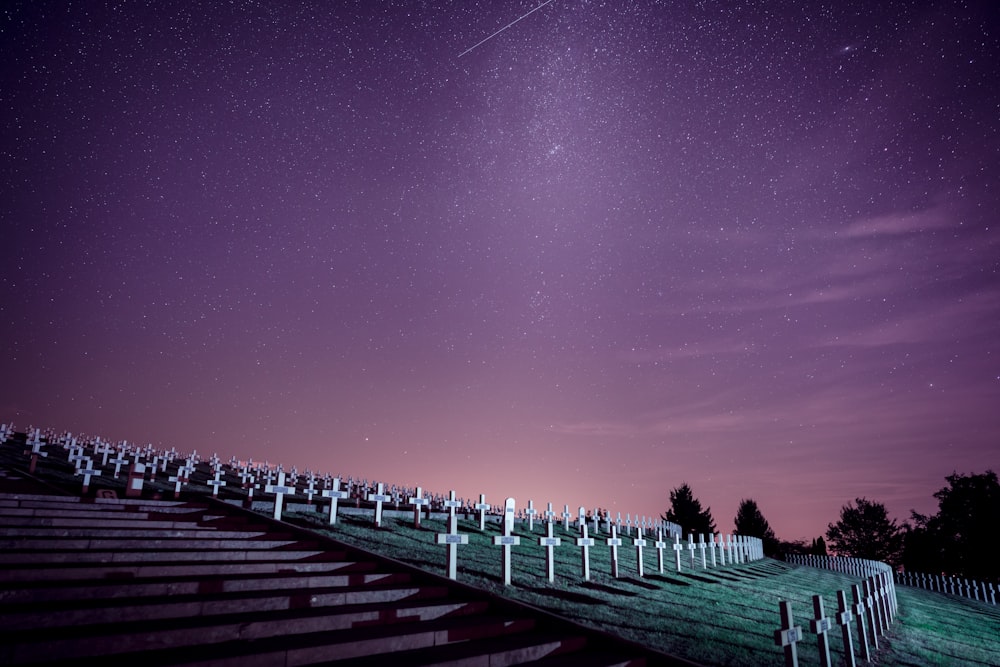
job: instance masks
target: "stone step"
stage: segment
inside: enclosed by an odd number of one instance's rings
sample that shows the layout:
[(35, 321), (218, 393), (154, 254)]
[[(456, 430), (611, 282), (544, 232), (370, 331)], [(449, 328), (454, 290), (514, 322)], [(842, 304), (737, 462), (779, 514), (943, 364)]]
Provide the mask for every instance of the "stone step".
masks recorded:
[(186, 503), (162, 503), (154, 501), (145, 501), (141, 503), (124, 503), (117, 501), (102, 503), (82, 503), (77, 500), (70, 499), (64, 500), (60, 499), (55, 501), (31, 500), (14, 501), (10, 500), (0, 500), (0, 515), (7, 514), (12, 510), (57, 510), (63, 512), (90, 511), (97, 509), (115, 513), (122, 512), (146, 512), (179, 513), (194, 511), (206, 511), (207, 507), (203, 505), (190, 505)]
[(55, 537), (43, 538), (0, 538), (0, 549), (24, 552), (30, 551), (43, 552), (66, 550), (93, 550), (102, 551), (119, 550), (132, 552), (154, 550), (230, 550), (234, 549), (257, 550), (278, 549), (292, 545), (315, 547), (315, 542), (307, 543), (295, 540), (251, 539), (218, 539), (213, 533), (201, 538), (159, 538), (155, 539), (139, 537), (135, 539), (119, 538), (96, 538), (92, 539)]
[(82, 527), (129, 528), (196, 529), (213, 530), (213, 525), (200, 526), (196, 521), (186, 521), (139, 519), (124, 513), (121, 517), (101, 515), (100, 519), (95, 518), (51, 517), (46, 518), (25, 516), (11, 517), (0, 516), (0, 534), (4, 527)]
[(152, 579), (159, 578), (221, 576), (236, 577), (243, 575), (290, 573), (316, 573), (336, 571), (343, 568), (358, 566), (364, 564), (349, 560), (344, 552), (324, 552), (324, 556), (330, 560), (290, 561), (269, 561), (265, 559), (253, 562), (211, 562), (178, 564), (170, 563), (147, 565), (127, 563), (109, 564), (102, 566), (83, 565), (75, 567), (34, 567), (30, 564), (0, 570), (0, 582), (14, 582), (18, 583), (33, 582), (67, 582), (81, 580), (105, 579), (110, 583), (127, 583), (132, 579)]
[(204, 503), (192, 503), (188, 501), (174, 500), (154, 500), (139, 498), (82, 498), (78, 496), (57, 496), (48, 494), (12, 493), (0, 493), (0, 502), (26, 502), (59, 503), (82, 505), (140, 505), (145, 504), (161, 506), (176, 506), (183, 505), (207, 507)]
[(377, 569), (373, 562), (343, 563), (344, 567), (324, 572), (282, 572), (251, 574), (245, 573), (191, 577), (152, 578), (131, 580), (94, 579), (79, 581), (34, 581), (10, 583), (0, 593), (0, 613), (28, 612), (34, 609), (46, 610), (88, 608), (102, 605), (113, 599), (119, 604), (132, 604), (151, 597), (204, 594), (221, 594), (241, 592), (339, 586), (352, 586), (377, 580), (358, 579), (363, 575), (379, 576), (394, 575), (393, 583), (409, 582), (409, 575), (402, 573), (392, 573)]
[[(461, 643), (402, 651), (391, 656), (375, 655), (350, 661), (351, 667), (381, 667), (387, 664), (415, 667), (472, 667), (496, 665), (536, 664), (540, 664), (553, 656), (564, 657), (567, 665), (583, 665), (591, 667), (591, 663), (585, 662), (590, 649), (587, 639), (581, 634), (567, 634), (542, 631)], [(634, 667), (640, 667), (643, 663), (639, 662)], [(622, 660), (620, 652), (617, 659)], [(609, 666), (617, 663), (607, 662)]]
[(300, 581), (282, 578), (223, 583), (247, 584), (201, 588), (194, 582), (180, 582), (176, 585), (151, 585), (139, 591), (130, 586), (121, 593), (129, 595), (95, 598), (87, 600), (40, 601), (34, 598), (29, 604), (0, 606), (0, 626), (3, 632), (43, 629), (54, 630), (67, 627), (120, 622), (122, 618), (134, 621), (159, 621), (165, 619), (242, 613), (253, 610), (262, 611), (321, 607), (339, 603), (343, 596), (330, 593), (349, 593), (358, 598), (358, 594), (389, 595), (386, 591), (413, 590), (409, 575), (402, 573), (359, 574), (321, 577), (303, 577)]
[(89, 551), (85, 552), (73, 551), (15, 551), (11, 550), (0, 552), (0, 565), (24, 564), (100, 562), (115, 563), (165, 562), (196, 561), (209, 559), (215, 561), (291, 560), (295, 560), (321, 556), (325, 552), (321, 550), (266, 550), (258, 553), (254, 550), (239, 549), (206, 551), (197, 549), (187, 551), (181, 550), (159, 551)]
[(155, 514), (170, 515), (179, 519), (193, 517), (196, 522), (207, 510), (196, 508), (166, 508), (162, 510), (144, 511), (126, 511), (103, 509), (93, 509), (27, 508), (5, 508), (0, 513), (0, 519), (24, 517), (85, 519), (116, 520), (120, 518), (132, 520), (151, 519)]
[[(127, 623), (110, 626), (85, 626), (63, 636), (36, 637), (32, 632), (6, 636), (0, 644), (0, 663), (10, 665), (101, 657), (101, 664), (122, 664), (116, 657), (127, 658), (130, 664), (172, 664), (176, 658), (204, 653), (269, 656), (268, 664), (304, 664), (354, 658), (525, 632), (535, 628), (534, 619), (498, 614), (472, 613), (482, 609), (482, 604), (462, 602), (438, 606), (418, 606), (411, 617), (407, 618), (408, 607), (402, 608), (403, 618), (388, 605), (371, 611), (365, 609), (292, 611), (269, 613), (266, 618), (258, 618), (259, 612), (226, 618), (207, 619), (198, 617), (176, 622), (161, 622), (154, 628)], [(460, 613), (467, 605), (471, 605), (464, 615), (447, 616)], [(219, 664), (214, 658), (205, 664)]]
[(242, 530), (207, 529), (203, 528), (167, 530), (144, 530), (140, 528), (126, 528), (120, 529), (108, 528), (9, 527), (2, 529), (2, 536), (10, 538), (56, 537), (63, 538), (176, 538), (199, 539), (254, 539), (265, 536), (269, 539), (292, 539), (291, 533), (269, 533), (263, 528), (257, 531)]

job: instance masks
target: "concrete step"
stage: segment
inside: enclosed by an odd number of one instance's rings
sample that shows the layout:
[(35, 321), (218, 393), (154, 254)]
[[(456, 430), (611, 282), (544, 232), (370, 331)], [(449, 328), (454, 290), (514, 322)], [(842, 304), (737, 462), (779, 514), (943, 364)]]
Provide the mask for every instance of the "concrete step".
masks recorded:
[(70, 528), (83, 527), (126, 528), (198, 529), (211, 530), (219, 526), (199, 525), (197, 521), (154, 520), (137, 518), (126, 513), (119, 516), (111, 516), (101, 515), (95, 518), (55, 517), (42, 517), (22, 516), (8, 517), (0, 516), (0, 535), (5, 527), (65, 527)]
[(158, 551), (42, 551), (21, 551), (11, 550), (0, 552), (0, 565), (27, 564), (64, 563), (70, 564), (84, 562), (121, 563), (198, 561), (208, 559), (215, 561), (293, 560), (324, 556), (324, 550), (266, 550), (259, 553), (254, 550), (238, 549), (205, 551), (196, 549), (186, 551), (182, 550)]
[[(46, 538), (0, 538), (0, 549), (25, 552), (30, 551), (44, 552), (66, 550), (92, 550), (101, 551), (120, 550), (124, 551), (173, 550), (227, 550), (236, 549), (257, 550), (278, 549), (294, 545), (305, 546), (304, 542), (293, 540), (254, 539), (219, 539), (213, 532), (199, 539), (161, 537), (156, 539), (138, 536), (134, 539), (122, 538), (67, 538), (54, 536)], [(312, 541), (309, 545), (315, 547), (316, 543)]]
[(243, 573), (232, 575), (130, 580), (112, 580), (92, 579), (80, 581), (35, 581), (10, 584), (0, 592), (0, 613), (6, 611), (27, 612), (35, 608), (54, 610), (58, 608), (89, 608), (106, 604), (113, 599), (117, 605), (141, 602), (143, 598), (166, 596), (233, 593), (238, 592), (362, 585), (379, 582), (407, 583), (411, 575), (377, 570), (374, 563), (355, 563), (328, 573), (294, 573), (282, 572), (251, 575)]
[(263, 529), (255, 531), (247, 530), (232, 530), (196, 528), (192, 529), (160, 530), (146, 530), (139, 528), (125, 528), (121, 529), (107, 528), (9, 527), (2, 530), (2, 536), (10, 538), (56, 537), (65, 538), (132, 538), (136, 539), (153, 538), (221, 539), (255, 539), (265, 536), (269, 539), (293, 539), (290, 533), (267, 532)]
[(153, 518), (154, 514), (169, 515), (171, 520), (183, 520), (189, 517), (194, 517), (194, 521), (198, 521), (207, 510), (201, 508), (166, 508), (162, 510), (142, 511), (125, 511), (110, 509), (75, 509), (53, 508), (6, 508), (0, 511), (0, 519), (23, 517), (84, 519), (115, 520), (119, 518), (133, 520)]
[(324, 557), (330, 560), (290, 561), (268, 561), (264, 559), (253, 562), (223, 562), (143, 564), (123, 563), (95, 566), (85, 565), (74, 567), (57, 565), (50, 567), (32, 567), (30, 563), (7, 569), (0, 569), (0, 583), (17, 582), (63, 582), (81, 580), (105, 579), (110, 583), (126, 583), (132, 579), (146, 579), (180, 577), (199, 577), (216, 575), (234, 577), (245, 575), (280, 573), (316, 573), (337, 571), (342, 568), (358, 566), (359, 562), (350, 560), (344, 552), (324, 552)]
[[(217, 592), (191, 590), (188, 586), (166, 587), (167, 591), (145, 596), (98, 598), (84, 601), (42, 602), (34, 601), (16, 608), (9, 605), (0, 609), (0, 626), (2, 632), (43, 629), (63, 630), (68, 627), (120, 622), (123, 618), (131, 621), (158, 622), (165, 619), (242, 613), (246, 612), (323, 607), (340, 603), (344, 598), (343, 593), (351, 594), (354, 599), (407, 595), (412, 597), (414, 587), (410, 584), (408, 575), (401, 573), (381, 573), (377, 574), (302, 578), (312, 582), (262, 579), (246, 582), (260, 586), (228, 586)], [(422, 600), (441, 588), (429, 587), (426, 592), (417, 593)]]
[[(314, 610), (269, 614), (267, 619), (255, 619), (256, 614), (216, 619), (209, 625), (201, 617), (173, 623), (161, 622), (154, 628), (127, 623), (110, 626), (85, 626), (70, 636), (38, 638), (28, 632), (4, 637), (0, 645), (0, 662), (7, 665), (83, 659), (100, 656), (102, 664), (121, 664), (115, 657), (127, 658), (130, 664), (172, 664), (178, 658), (188, 659), (195, 651), (213, 656), (206, 664), (219, 664), (216, 656), (232, 654), (246, 658), (252, 656), (249, 664), (311, 664), (323, 661), (340, 660), (507, 635), (531, 630), (536, 626), (533, 619), (507, 615), (474, 613), (483, 606), (465, 601), (443, 607), (423, 606), (408, 617), (408, 607), (397, 610), (395, 616), (375, 610), (351, 609), (338, 613), (318, 613)], [(465, 615), (447, 616), (461, 612), (466, 605), (472, 605)], [(263, 655), (269, 657), (265, 663), (258, 662)]]
[(154, 500), (139, 498), (82, 498), (78, 496), (59, 496), (48, 494), (12, 493), (0, 493), (0, 503), (22, 503), (29, 502), (86, 505), (146, 505), (167, 506), (194, 505), (208, 507), (203, 503), (193, 503), (181, 500)]

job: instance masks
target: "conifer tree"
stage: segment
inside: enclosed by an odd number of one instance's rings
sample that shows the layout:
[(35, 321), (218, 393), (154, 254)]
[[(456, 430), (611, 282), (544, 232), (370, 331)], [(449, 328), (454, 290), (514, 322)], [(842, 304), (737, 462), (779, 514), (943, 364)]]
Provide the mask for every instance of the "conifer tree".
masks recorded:
[(670, 498), (671, 506), (662, 517), (665, 521), (670, 521), (681, 526), (685, 533), (698, 535), (703, 534), (712, 534), (716, 533), (716, 527), (709, 508), (702, 510), (701, 503), (695, 498), (689, 485), (685, 483), (670, 492)]
[(762, 542), (765, 555), (771, 556), (776, 554), (779, 543), (774, 532), (755, 501), (751, 499), (742, 499), (734, 521), (737, 534), (760, 538)]

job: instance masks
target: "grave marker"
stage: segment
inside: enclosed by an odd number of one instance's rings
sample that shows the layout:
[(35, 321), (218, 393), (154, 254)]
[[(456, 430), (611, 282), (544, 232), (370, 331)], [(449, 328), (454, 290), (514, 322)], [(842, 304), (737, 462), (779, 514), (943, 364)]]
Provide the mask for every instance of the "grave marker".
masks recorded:
[(415, 494), (413, 497), (408, 498), (408, 503), (414, 507), (414, 528), (420, 528), (421, 522), (422, 508), (429, 505), (429, 499), (422, 497), (422, 487), (417, 487)]
[(312, 505), (313, 496), (317, 494), (316, 484), (316, 480), (315, 476), (310, 474), (308, 477), (308, 484), (304, 492), (307, 498), (307, 505)]
[(716, 537), (714, 533), (709, 535), (708, 547), (711, 557), (711, 565), (713, 568), (717, 567), (716, 554), (716, 550), (717, 544), (715, 540)]
[(443, 501), (443, 506), (448, 509), (450, 518), (456, 518), (456, 508), (460, 507), (462, 503), (456, 499), (456, 495), (454, 490), (449, 491), (449, 498)]
[(675, 563), (677, 572), (681, 572), (681, 553), (685, 548), (681, 540), (679, 535), (675, 535), (674, 540), (673, 549), (675, 553)]
[(635, 546), (637, 555), (637, 570), (639, 579), (644, 577), (643, 549), (646, 545), (646, 541), (643, 537), (643, 529), (640, 525), (637, 529), (637, 537), (633, 539), (633, 545)]
[(582, 566), (584, 581), (590, 581), (590, 571), (589, 548), (595, 546), (595, 539), (588, 537), (587, 525), (583, 525), (580, 529), (581, 537), (576, 539), (576, 545), (582, 549)]
[(463, 544), (468, 544), (468, 535), (457, 533), (457, 518), (453, 513), (449, 518), (449, 532), (436, 534), (436, 543), (447, 545), (448, 549), (447, 563), (448, 577), (453, 580), (457, 580), (457, 553), (458, 545)]
[(564, 505), (564, 511), (561, 516), (562, 516), (564, 523), (564, 531), (569, 532), (569, 524), (571, 516), (568, 505)]
[(289, 494), (293, 495), (297, 492), (295, 486), (285, 486), (286, 477), (286, 473), (282, 471), (277, 474), (277, 484), (269, 484), (265, 485), (265, 492), (271, 494), (275, 495), (273, 519), (280, 521), (282, 511), (284, 495)]
[(383, 503), (392, 501), (392, 496), (384, 493), (384, 484), (380, 482), (377, 485), (376, 492), (368, 494), (367, 501), (375, 503), (374, 520), (374, 528), (381, 528), (383, 508)]
[(695, 554), (696, 544), (694, 541), (694, 535), (689, 533), (688, 538), (687, 550), (689, 551), (691, 569), (694, 570), (695, 568)]
[(661, 575), (664, 571), (664, 550), (667, 546), (667, 543), (663, 539), (663, 533), (662, 529), (657, 529), (657, 539), (654, 545), (657, 551), (658, 570)]
[(146, 465), (138, 462), (130, 465), (126, 487), (126, 497), (141, 497), (144, 481)]
[(793, 625), (793, 619), (791, 609), (790, 602), (786, 601), (780, 601), (779, 605), (781, 620), (781, 624), (780, 629), (774, 632), (774, 640), (776, 645), (783, 647), (786, 667), (798, 667), (797, 655), (796, 643), (801, 640), (803, 636), (801, 627)]
[(93, 469), (93, 463), (89, 457), (84, 457), (86, 461), (86, 467), (81, 466), (80, 468), (75, 474), (83, 475), (84, 480), (83, 482), (81, 495), (85, 495), (88, 493), (90, 481), (92, 477), (102, 475), (101, 471)]
[[(871, 660), (865, 621), (865, 617), (868, 610), (859, 585), (855, 584), (852, 587), (853, 606), (852, 611), (855, 617), (862, 659), (866, 661)], [(877, 640), (875, 646), (877, 650)]]
[(491, 506), (485, 502), (485, 494), (480, 494), (479, 501), (472, 507), (479, 512), (480, 531), (485, 531), (485, 512), (491, 509)]
[(706, 551), (706, 545), (705, 534), (699, 534), (699, 541), (698, 546), (700, 553), (702, 569), (707, 569)]
[(592, 514), (592, 529), (595, 535), (599, 533), (599, 527), (600, 515), (599, 508), (595, 508)]
[(550, 583), (554, 582), (554, 547), (560, 546), (562, 540), (553, 536), (553, 523), (549, 520), (546, 524), (547, 528), (547, 536), (538, 538), (539, 545), (546, 547), (546, 568), (547, 578)]
[(622, 540), (617, 537), (617, 532), (616, 527), (613, 526), (611, 530), (611, 536), (606, 539), (606, 544), (610, 547), (611, 555), (611, 561), (610, 566), (611, 572), (611, 576), (615, 578), (619, 577), (618, 547), (622, 545)]
[(825, 616), (822, 596), (818, 595), (813, 595), (813, 605), (815, 618), (810, 621), (810, 631), (817, 635), (819, 654), (822, 667), (831, 667), (829, 640), (827, 633), (833, 626), (831, 619)]
[(26, 442), (26, 445), (30, 447), (30, 450), (25, 450), (25, 455), (30, 453), (29, 474), (35, 474), (37, 462), (39, 458), (43, 458), (48, 456), (48, 452), (42, 452), (40, 448), (44, 446), (48, 443), (42, 441), (40, 434), (40, 429), (35, 428), (32, 439)]
[(547, 508), (543, 515), (546, 517), (546, 522), (550, 524), (553, 523), (553, 520), (555, 513), (553, 510), (551, 502), (547, 503)]
[(324, 489), (321, 494), (323, 498), (330, 498), (329, 517), (329, 524), (332, 525), (336, 524), (338, 504), (339, 500), (348, 498), (350, 493), (346, 490), (341, 490), (341, 481), (339, 477), (333, 479), (331, 489)]
[(527, 508), (525, 511), (528, 521), (529, 532), (533, 532), (533, 526), (534, 518), (537, 512), (533, 505), (533, 501), (529, 499)]
[(214, 479), (209, 480), (205, 483), (213, 488), (212, 495), (213, 498), (218, 498), (219, 487), (226, 486), (226, 482), (221, 479), (221, 468), (216, 468), (215, 472)]
[(109, 463), (114, 464), (115, 467), (113, 476), (116, 480), (120, 477), (120, 473), (122, 466), (130, 464), (132, 462), (126, 457), (126, 453), (122, 448), (117, 450), (116, 458), (109, 460)]
[(493, 544), (502, 547), (502, 573), (504, 586), (511, 584), (511, 547), (520, 544), (520, 538), (511, 534), (514, 526), (515, 508), (515, 501), (512, 497), (505, 500), (504, 512), (503, 535), (493, 536)]
[(851, 624), (853, 616), (848, 605), (845, 591), (837, 590), (838, 606), (838, 612), (835, 618), (837, 624), (841, 626), (843, 646), (844, 658), (847, 667), (856, 667), (851, 634)]

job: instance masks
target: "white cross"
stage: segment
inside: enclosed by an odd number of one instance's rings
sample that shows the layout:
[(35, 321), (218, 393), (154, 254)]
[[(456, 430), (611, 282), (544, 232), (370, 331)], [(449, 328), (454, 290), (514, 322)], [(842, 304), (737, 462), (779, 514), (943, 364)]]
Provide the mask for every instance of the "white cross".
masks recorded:
[(576, 539), (576, 545), (582, 549), (582, 567), (584, 580), (590, 581), (590, 571), (589, 548), (595, 546), (595, 539), (588, 537), (588, 531), (585, 523), (580, 529), (581, 537)]
[(564, 505), (564, 511), (561, 516), (562, 516), (564, 523), (564, 530), (568, 532), (569, 530), (569, 524), (571, 516), (568, 505)]
[(316, 495), (317, 490), (315, 485), (316, 481), (314, 476), (310, 475), (308, 479), (308, 484), (304, 492), (307, 497), (307, 505), (311, 505), (313, 496)]
[(533, 532), (533, 524), (534, 518), (537, 512), (533, 505), (533, 501), (529, 499), (527, 508), (525, 511), (527, 515), (528, 519), (529, 528), (529, 532)]
[[(853, 604), (852, 611), (855, 617), (859, 639), (859, 646), (861, 650), (862, 660), (869, 661), (871, 660), (868, 643), (868, 635), (865, 620), (866, 615), (870, 612), (867, 602), (861, 591), (861, 587), (857, 584), (853, 584), (852, 587)], [(874, 645), (877, 651), (878, 646), (876, 634), (873, 626), (869, 623), (872, 628), (872, 639)]]
[(546, 568), (547, 578), (550, 583), (554, 582), (554, 547), (560, 546), (562, 540), (553, 536), (553, 522), (547, 521), (547, 536), (538, 538), (539, 545), (546, 547)]
[(453, 513), (449, 519), (449, 533), (440, 533), (436, 535), (436, 543), (447, 545), (448, 549), (447, 565), (448, 573), (448, 577), (453, 580), (457, 580), (457, 549), (459, 544), (468, 544), (468, 535), (457, 533), (457, 518)]
[(277, 484), (267, 484), (264, 489), (266, 493), (275, 494), (274, 520), (281, 520), (281, 516), (283, 503), (283, 497), (287, 494), (295, 494), (296, 490), (294, 486), (285, 486), (286, 476), (283, 471), (278, 473), (278, 479)]
[(479, 514), (480, 530), (485, 531), (485, 512), (490, 509), (490, 505), (485, 502), (485, 494), (480, 494), (478, 503), (473, 506), (474, 509), (478, 510)]
[(520, 538), (511, 534), (513, 527), (515, 512), (515, 501), (512, 497), (505, 500), (504, 512), (503, 535), (493, 536), (493, 544), (497, 546), (501, 546), (503, 550), (502, 557), (502, 569), (503, 581), (505, 586), (510, 585), (511, 581), (511, 550), (512, 546), (520, 545)]
[(414, 527), (419, 528), (421, 524), (421, 516), (423, 507), (429, 504), (429, 499), (422, 497), (422, 487), (417, 487), (415, 494), (413, 497), (408, 498), (408, 503), (414, 507)]
[(226, 482), (221, 479), (221, 468), (216, 468), (215, 473), (214, 479), (206, 481), (206, 484), (213, 487), (212, 497), (217, 499), (218, 495), (219, 487), (226, 486)]
[(838, 612), (835, 618), (836, 623), (841, 626), (844, 652), (843, 655), (848, 667), (855, 667), (855, 662), (852, 637), (851, 636), (851, 623), (853, 620), (853, 615), (847, 601), (845, 591), (837, 590), (838, 606)]
[(86, 461), (86, 468), (80, 467), (75, 474), (81, 474), (84, 478), (82, 490), (82, 494), (87, 494), (89, 487), (90, 481), (93, 476), (99, 476), (102, 474), (100, 470), (94, 470), (93, 463), (89, 457), (84, 457)]
[(701, 553), (700, 553), (702, 568), (705, 569), (707, 568), (706, 551), (706, 543), (704, 534), (699, 534), (699, 540), (698, 547)]
[(544, 514), (545, 518), (546, 516), (546, 521), (551, 524), (553, 522), (553, 518), (555, 514), (552, 507), (552, 502), (547, 503), (547, 508)]
[(392, 497), (384, 492), (384, 483), (378, 483), (376, 493), (368, 495), (366, 499), (370, 502), (375, 502), (374, 525), (376, 528), (380, 528), (382, 520), (382, 503), (392, 501)]
[(103, 467), (107, 467), (109, 456), (113, 450), (108, 442), (102, 442), (100, 438), (97, 438), (94, 448), (95, 455), (102, 455), (101, 466)]
[(689, 533), (688, 538), (688, 543), (687, 548), (689, 552), (690, 558), (690, 564), (692, 569), (696, 568), (695, 567), (695, 553), (696, 545), (694, 541), (694, 535)]
[(639, 578), (644, 578), (643, 549), (646, 545), (646, 541), (643, 537), (643, 529), (640, 525), (637, 529), (637, 537), (633, 539), (633, 545), (635, 546), (637, 554), (637, 569)]
[(349, 492), (345, 490), (341, 490), (341, 479), (338, 477), (333, 479), (332, 484), (332, 488), (323, 490), (321, 495), (325, 498), (329, 498), (331, 502), (329, 510), (329, 524), (332, 525), (336, 523), (338, 500), (345, 499), (349, 496)]
[(829, 647), (829, 639), (826, 634), (833, 626), (831, 619), (825, 616), (823, 605), (823, 598), (819, 595), (813, 595), (813, 603), (815, 618), (810, 621), (810, 631), (817, 635), (821, 666), (827, 667), (831, 667)]
[(462, 505), (461, 501), (456, 500), (455, 491), (451, 490), (449, 493), (449, 498), (442, 503), (444, 507), (448, 508), (451, 519), (456, 517), (455, 510)]
[(606, 544), (610, 547), (611, 553), (611, 575), (616, 578), (619, 576), (618, 547), (622, 544), (622, 540), (617, 537), (617, 531), (615, 526), (612, 526), (611, 531), (611, 537), (606, 539)]
[(115, 465), (114, 478), (118, 479), (120, 475), (121, 467), (130, 463), (130, 462), (125, 456), (127, 455), (123, 449), (118, 449), (116, 457), (108, 462)]
[(672, 547), (675, 553), (675, 563), (677, 572), (681, 572), (681, 553), (685, 548), (683, 544), (680, 539), (680, 535), (674, 535), (674, 543)]
[(657, 551), (658, 569), (660, 573), (664, 573), (664, 557), (663, 550), (667, 547), (667, 543), (663, 539), (662, 529), (658, 529), (656, 541), (654, 545)]
[(779, 605), (781, 620), (781, 625), (780, 629), (774, 632), (774, 640), (776, 645), (783, 647), (785, 656), (785, 665), (798, 665), (797, 656), (796, 643), (803, 638), (801, 627), (794, 625), (791, 609), (790, 602), (786, 601), (780, 601)]
[(168, 477), (168, 481), (175, 483), (174, 495), (175, 499), (179, 496), (182, 485), (188, 484), (190, 471), (184, 464), (178, 468), (175, 476)]
[(578, 528), (586, 524), (586, 512), (585, 507), (581, 506), (578, 509), (578, 520), (577, 526)]

